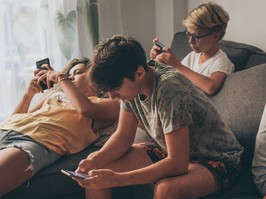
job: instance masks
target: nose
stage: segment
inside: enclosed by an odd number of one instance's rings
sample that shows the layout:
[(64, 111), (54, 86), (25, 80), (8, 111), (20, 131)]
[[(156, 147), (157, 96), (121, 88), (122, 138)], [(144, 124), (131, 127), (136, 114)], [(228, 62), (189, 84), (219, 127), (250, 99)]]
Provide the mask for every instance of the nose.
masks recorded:
[(69, 75), (69, 80), (70, 78), (73, 82), (74, 78), (74, 75)]

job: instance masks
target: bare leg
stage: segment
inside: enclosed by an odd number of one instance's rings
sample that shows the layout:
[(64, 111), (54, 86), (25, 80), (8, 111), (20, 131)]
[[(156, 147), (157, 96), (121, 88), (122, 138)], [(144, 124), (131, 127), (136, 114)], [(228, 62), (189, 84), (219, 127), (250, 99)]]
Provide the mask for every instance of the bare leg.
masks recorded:
[(176, 177), (163, 179), (157, 182), (155, 187), (154, 194), (154, 199), (163, 199), (167, 195), (167, 199), (182, 199), (184, 198), (189, 199), (200, 198), (215, 192), (219, 188), (211, 172), (205, 167), (199, 164), (190, 164), (187, 175), (183, 175)]
[(86, 199), (111, 199), (112, 197), (112, 190), (110, 189), (86, 189)]
[(0, 197), (19, 186), (20, 185), (32, 176), (32, 171), (25, 171), (29, 165), (29, 159), (26, 153), (21, 150), (22, 149), (14, 148), (8, 148), (6, 149), (0, 150), (0, 185), (1, 183), (0, 190)]
[[(123, 156), (119, 159), (104, 167), (105, 168), (111, 169), (114, 171), (119, 172), (123, 172), (132, 170), (144, 167), (152, 164), (152, 162), (146, 152), (138, 145), (132, 145), (135, 147), (133, 147)], [(112, 198), (112, 194), (111, 189), (87, 189), (86, 192), (86, 199), (110, 199)]]

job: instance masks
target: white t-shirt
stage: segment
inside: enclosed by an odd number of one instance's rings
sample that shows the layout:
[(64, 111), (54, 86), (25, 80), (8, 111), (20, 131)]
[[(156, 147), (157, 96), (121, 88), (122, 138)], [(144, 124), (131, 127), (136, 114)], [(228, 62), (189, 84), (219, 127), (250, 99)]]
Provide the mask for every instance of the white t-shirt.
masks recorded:
[(217, 72), (218, 71), (223, 72), (228, 75), (229, 74), (233, 73), (234, 69), (235, 68), (233, 63), (232, 63), (224, 52), (220, 49), (215, 55), (203, 63), (201, 64), (199, 64), (200, 53), (197, 53), (193, 51), (188, 54), (181, 62), (184, 65), (194, 71), (200, 74), (205, 76), (210, 77), (213, 72)]

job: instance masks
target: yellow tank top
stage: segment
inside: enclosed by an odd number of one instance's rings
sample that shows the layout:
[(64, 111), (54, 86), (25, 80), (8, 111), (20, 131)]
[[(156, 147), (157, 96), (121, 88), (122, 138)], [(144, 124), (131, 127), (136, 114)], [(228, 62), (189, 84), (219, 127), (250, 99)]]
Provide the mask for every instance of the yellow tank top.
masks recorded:
[[(95, 133), (91, 130), (92, 119), (83, 116), (77, 113), (68, 100), (63, 92), (56, 92), (48, 98), (40, 109), (32, 113), (15, 114), (7, 119), (0, 123), (0, 129), (8, 129), (16, 131), (29, 136), (33, 138), (33, 139), (59, 154), (66, 155), (76, 153), (82, 150), (97, 139), (100, 136)], [(94, 97), (89, 97), (93, 101), (97, 100), (100, 98)]]

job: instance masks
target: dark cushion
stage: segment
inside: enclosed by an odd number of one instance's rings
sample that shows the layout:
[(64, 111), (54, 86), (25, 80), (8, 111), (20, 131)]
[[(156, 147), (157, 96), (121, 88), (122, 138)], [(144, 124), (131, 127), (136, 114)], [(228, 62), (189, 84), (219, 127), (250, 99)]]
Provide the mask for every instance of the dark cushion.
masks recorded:
[[(248, 61), (250, 57), (253, 53), (260, 52), (262, 52), (262, 50), (254, 46), (241, 43), (234, 42), (225, 40), (221, 40), (220, 42), (221, 48), (227, 55), (230, 60), (235, 64), (235, 72), (245, 69)], [(190, 51), (191, 53), (191, 49), (188, 43), (188, 40), (184, 32), (177, 32), (174, 36), (174, 38), (171, 45), (171, 49), (177, 56), (181, 61)]]
[(246, 69), (246, 66), (251, 55), (256, 52), (262, 52), (262, 50), (254, 46), (241, 43), (234, 42), (230, 41), (222, 40), (220, 42), (221, 49), (226, 53), (228, 57), (235, 65), (235, 72), (245, 69)]
[(184, 32), (177, 32), (174, 36), (174, 37), (171, 44), (171, 49), (180, 60), (182, 60), (188, 53), (192, 51), (192, 50), (188, 43), (188, 40)]
[(245, 148), (244, 156), (244, 160), (250, 164), (254, 152), (255, 140), (259, 125), (262, 112), (266, 102), (266, 64), (263, 64), (241, 71), (232, 74), (227, 77), (221, 90), (214, 96), (210, 97), (211, 100), (214, 104), (220, 113), (224, 120), (229, 126), (239, 141)]
[(247, 67), (245, 68), (249, 68), (260, 64), (266, 63), (266, 53), (264, 52), (255, 52), (257, 53), (253, 53), (250, 58), (247, 64)]

